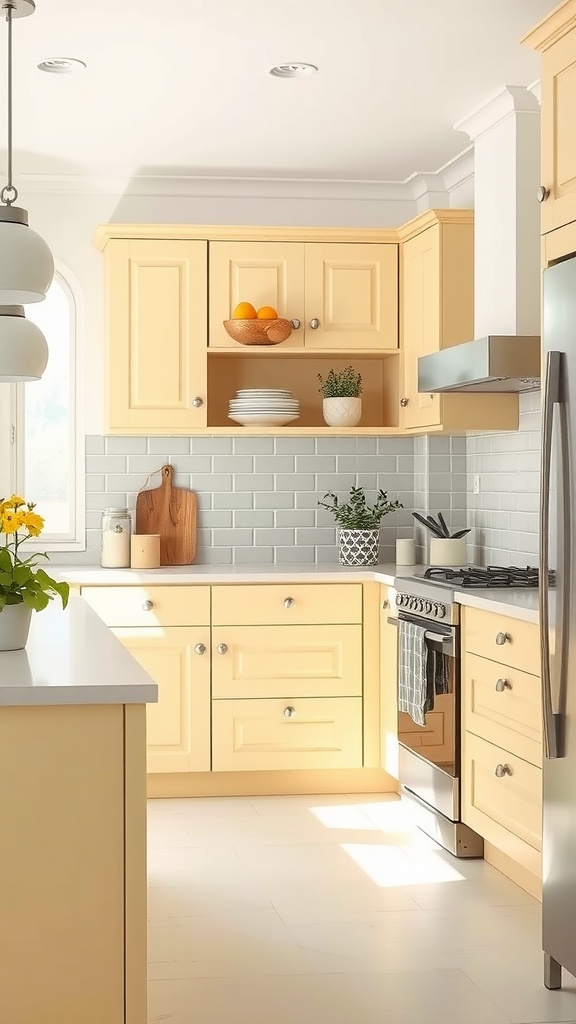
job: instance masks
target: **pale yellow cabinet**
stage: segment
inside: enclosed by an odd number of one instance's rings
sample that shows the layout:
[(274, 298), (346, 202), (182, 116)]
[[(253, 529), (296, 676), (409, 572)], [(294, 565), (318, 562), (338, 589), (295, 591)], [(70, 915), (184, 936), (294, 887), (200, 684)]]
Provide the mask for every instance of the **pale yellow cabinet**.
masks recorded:
[(342, 350), (353, 354), (355, 350), (392, 350), (398, 348), (398, 247), (395, 243), (313, 242), (237, 242), (214, 241), (209, 244), (210, 320), (209, 344), (212, 349), (238, 347), (227, 334), (222, 325), (240, 301), (249, 301), (257, 308), (263, 305), (273, 306), (281, 316), (299, 323), (281, 349), (330, 350)]
[(453, 429), (518, 429), (518, 401), (515, 395), (454, 394), (418, 393), (418, 358), (474, 338), (474, 313), (473, 212), (469, 210), (441, 210), (424, 213), (398, 230), (401, 238), (400, 282), (401, 344), (403, 368), (403, 385), (399, 391), (403, 425), (410, 429), (434, 428)]
[(396, 614), (395, 591), (392, 587), (381, 585), (380, 591), (380, 766), (398, 780), (399, 774), (397, 678), (398, 628), (394, 621)]
[(542, 799), (542, 732), (538, 668), (539, 630), (537, 625), (479, 609), (465, 608), (463, 615), (462, 638), (462, 814), (464, 821), (494, 847), (509, 858), (534, 880), (528, 884), (530, 891), (537, 891), (541, 868), (540, 861)]
[(106, 428), (108, 432), (130, 434), (183, 433), (206, 426), (207, 420), (207, 241), (152, 238), (110, 238), (105, 248), (107, 301)]
[(149, 773), (210, 771), (210, 587), (175, 585), (147, 586), (95, 586), (82, 588), (82, 595), (158, 685), (158, 703), (147, 705), (147, 769)]
[(542, 232), (546, 233), (576, 221), (576, 133), (574, 129), (576, 113), (576, 2), (568, 0), (553, 11), (522, 40), (541, 53), (541, 173), (542, 199), (541, 220)]
[(214, 771), (338, 768), (362, 768), (363, 655), (362, 636), (362, 586), (358, 584), (315, 585), (311, 584), (213, 587), (212, 608), (212, 766)]

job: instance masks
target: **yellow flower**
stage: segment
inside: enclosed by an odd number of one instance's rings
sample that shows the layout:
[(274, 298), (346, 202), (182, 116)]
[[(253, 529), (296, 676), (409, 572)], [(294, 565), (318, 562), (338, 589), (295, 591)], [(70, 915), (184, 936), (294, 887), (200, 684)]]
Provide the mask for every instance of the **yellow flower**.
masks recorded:
[(18, 518), (15, 512), (11, 511), (4, 511), (2, 516), (1, 525), (2, 533), (11, 534), (15, 532), (20, 524), (18, 522)]
[(3, 502), (4, 507), (12, 509), (17, 509), (18, 507), (26, 504), (25, 499), (18, 495), (14, 494), (10, 498)]
[(25, 526), (31, 536), (38, 536), (41, 532), (44, 526), (44, 518), (33, 512), (19, 513), (22, 520), (21, 525)]

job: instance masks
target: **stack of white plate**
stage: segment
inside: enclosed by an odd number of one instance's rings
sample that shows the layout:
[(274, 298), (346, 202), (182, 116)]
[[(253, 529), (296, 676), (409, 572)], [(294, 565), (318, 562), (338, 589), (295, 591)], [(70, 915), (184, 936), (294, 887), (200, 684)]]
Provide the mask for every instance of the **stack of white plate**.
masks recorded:
[(229, 402), (229, 418), (242, 425), (268, 425), (279, 426), (284, 425), (298, 418), (299, 414), (299, 401), (293, 398), (291, 391), (282, 389), (255, 389), (239, 389), (234, 397)]

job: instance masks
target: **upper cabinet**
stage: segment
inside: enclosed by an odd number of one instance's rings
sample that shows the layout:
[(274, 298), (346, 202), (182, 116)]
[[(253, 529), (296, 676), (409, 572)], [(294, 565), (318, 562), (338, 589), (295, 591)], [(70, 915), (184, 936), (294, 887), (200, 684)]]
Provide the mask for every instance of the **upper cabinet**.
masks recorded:
[(542, 232), (546, 233), (576, 221), (576, 0), (564, 0), (522, 40), (541, 54), (541, 172)]
[(441, 210), (426, 212), (399, 229), (401, 244), (401, 276), (400, 281), (401, 343), (403, 363), (403, 382), (400, 399), (404, 426), (410, 429), (432, 428), (449, 430), (494, 429), (510, 430), (518, 427), (518, 396), (505, 394), (431, 394), (418, 392), (418, 358), (459, 343), (472, 340), (474, 336), (474, 260), (473, 213), (469, 210)]
[(207, 369), (205, 356), (207, 313), (207, 242), (198, 240), (127, 238), (111, 238), (105, 247), (107, 303), (107, 321), (106, 422), (108, 431), (126, 433), (168, 433), (184, 432), (206, 426)]
[(240, 301), (249, 301), (257, 308), (263, 305), (273, 306), (280, 316), (293, 321), (293, 333), (282, 346), (287, 349), (363, 351), (368, 350), (395, 350), (398, 346), (398, 246), (394, 243), (371, 243), (214, 241), (209, 244), (210, 308), (209, 344), (211, 348), (229, 348), (234, 345), (222, 325)]

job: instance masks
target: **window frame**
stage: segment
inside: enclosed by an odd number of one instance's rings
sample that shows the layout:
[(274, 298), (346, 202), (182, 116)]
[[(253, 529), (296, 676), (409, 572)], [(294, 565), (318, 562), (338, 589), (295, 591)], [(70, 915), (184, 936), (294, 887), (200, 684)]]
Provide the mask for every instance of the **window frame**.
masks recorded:
[[(69, 269), (55, 259), (55, 278), (63, 289), (68, 300), (70, 313), (70, 421), (69, 425), (70, 443), (70, 510), (73, 529), (67, 534), (44, 534), (36, 540), (30, 539), (26, 544), (27, 552), (45, 551), (49, 552), (86, 551), (85, 445), (84, 416), (84, 389), (83, 338), (84, 314), (79, 283)], [(33, 500), (34, 496), (23, 493), (24, 471), (24, 447), (18, 441), (25, 436), (25, 383), (0, 385), (0, 479), (0, 491), (7, 494), (15, 492)]]

